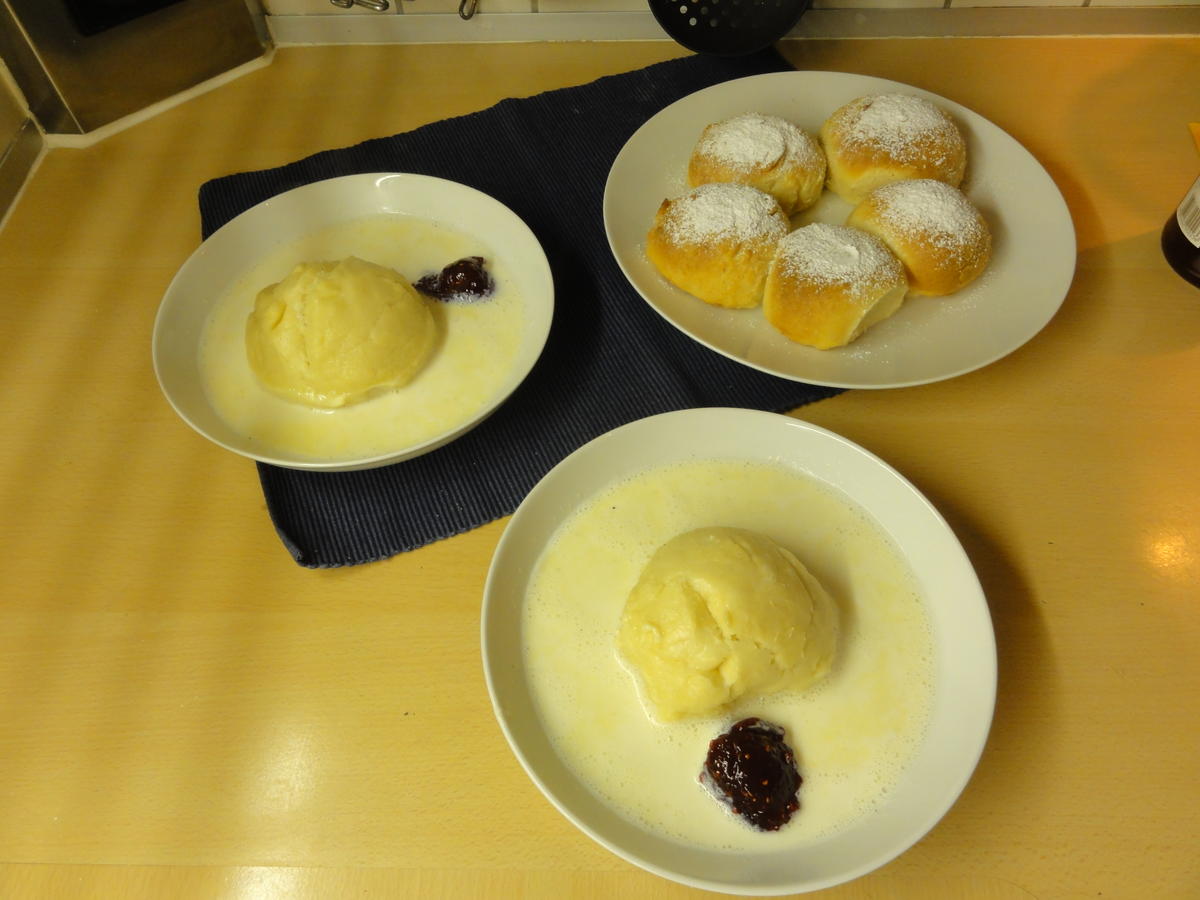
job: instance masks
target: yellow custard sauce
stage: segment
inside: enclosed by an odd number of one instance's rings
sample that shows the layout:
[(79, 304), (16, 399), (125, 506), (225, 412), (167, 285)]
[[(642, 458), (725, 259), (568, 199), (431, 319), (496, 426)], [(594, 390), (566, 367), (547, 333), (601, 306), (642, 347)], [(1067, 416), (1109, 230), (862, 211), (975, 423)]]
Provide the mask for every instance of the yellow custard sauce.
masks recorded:
[[(663, 836), (718, 849), (775, 849), (790, 842), (803, 843), (833, 833), (867, 812), (886, 795), (920, 744), (930, 713), (934, 690), (932, 634), (927, 611), (914, 576), (892, 543), (865, 513), (837, 491), (786, 466), (736, 460), (699, 460), (650, 469), (600, 491), (560, 527), (537, 563), (524, 608), (522, 627), (524, 661), (532, 695), (549, 738), (569, 769), (611, 806)], [(640, 700), (635, 677), (623, 666), (615, 646), (624, 601), (655, 549), (677, 534), (708, 525), (759, 531), (795, 553), (833, 596), (841, 613), (841, 634), (833, 668), (823, 681), (805, 691), (742, 699), (723, 715), (664, 724), (653, 720)], [(729, 813), (697, 781), (710, 741), (740, 717), (757, 716), (784, 726), (804, 781), (799, 793), (801, 809), (780, 832), (757, 832)]]
[[(200, 367), (207, 395), (218, 413), (231, 428), (250, 438), (264, 455), (279, 452), (317, 460), (358, 458), (380, 455), (428, 441), (473, 419), (496, 399), (516, 361), (521, 347), (524, 303), (502, 259), (494, 258), (485, 241), (426, 219), (402, 215), (373, 216), (324, 228), (276, 249), (236, 281), (215, 307), (201, 343)], [(473, 300), (430, 301), (439, 333), (432, 356), (411, 383), (340, 409), (319, 409), (283, 399), (262, 387), (247, 362), (245, 339), (246, 319), (260, 290), (283, 279), (299, 262), (337, 260), (351, 256), (394, 269), (411, 282), (465, 256), (482, 256), (496, 287), (492, 296)]]

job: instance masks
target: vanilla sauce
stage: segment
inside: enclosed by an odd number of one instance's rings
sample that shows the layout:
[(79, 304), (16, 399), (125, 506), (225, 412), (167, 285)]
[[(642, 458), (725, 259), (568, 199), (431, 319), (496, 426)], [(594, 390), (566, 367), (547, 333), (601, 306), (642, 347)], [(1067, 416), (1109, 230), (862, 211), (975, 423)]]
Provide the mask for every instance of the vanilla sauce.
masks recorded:
[[(785, 466), (734, 460), (685, 462), (648, 470), (599, 492), (561, 526), (536, 566), (523, 614), (524, 658), (531, 690), (547, 733), (569, 769), (610, 806), (662, 836), (717, 849), (759, 850), (804, 843), (839, 830), (878, 804), (898, 778), (922, 739), (934, 692), (931, 627), (915, 578), (887, 535), (843, 494)], [(654, 721), (640, 702), (635, 677), (623, 667), (614, 645), (624, 601), (654, 550), (668, 539), (689, 529), (717, 525), (759, 530), (794, 552), (838, 601), (843, 621), (838, 656), (829, 677), (809, 691), (742, 700), (723, 716), (665, 724)], [(784, 726), (803, 779), (798, 813), (778, 832), (757, 832), (729, 813), (697, 783), (709, 742), (738, 718), (755, 715)]]
[[(473, 418), (494, 401), (516, 359), (521, 345), (524, 303), (502, 260), (494, 258), (484, 241), (442, 225), (412, 216), (375, 216), (323, 228), (276, 249), (238, 279), (215, 306), (201, 343), (200, 366), (206, 392), (218, 414), (236, 431), (250, 438), (265, 455), (279, 452), (315, 459), (357, 458), (381, 454), (429, 440)], [(340, 259), (351, 255), (394, 269), (411, 282), (462, 257), (483, 256), (495, 283), (495, 292), (486, 298), (430, 302), (440, 334), (433, 356), (410, 384), (335, 410), (316, 409), (282, 399), (261, 386), (248, 365), (245, 347), (245, 324), (259, 290), (284, 278), (299, 262)]]

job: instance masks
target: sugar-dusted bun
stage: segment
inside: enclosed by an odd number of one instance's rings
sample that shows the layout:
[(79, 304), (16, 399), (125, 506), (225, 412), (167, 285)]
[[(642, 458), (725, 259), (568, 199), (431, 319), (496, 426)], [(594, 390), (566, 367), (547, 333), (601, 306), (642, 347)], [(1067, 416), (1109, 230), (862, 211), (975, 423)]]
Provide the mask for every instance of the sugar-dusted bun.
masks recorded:
[(912, 295), (941, 296), (955, 292), (977, 278), (987, 266), (991, 255), (991, 233), (982, 214), (961, 191), (942, 182), (930, 179), (915, 179), (888, 184), (873, 191), (851, 212), (846, 224), (869, 232), (880, 238), (903, 263)]
[(849, 344), (871, 326), (894, 313), (902, 304), (907, 288), (902, 265), (880, 240), (865, 232), (845, 226), (814, 223), (791, 232), (779, 243), (766, 280), (763, 302), (764, 317), (790, 340), (823, 350)]
[(966, 165), (966, 147), (964, 138), (952, 118), (945, 112), (924, 98), (905, 94), (882, 94), (857, 98), (838, 109), (821, 125), (820, 136), (828, 162), (828, 186), (847, 202), (858, 203), (870, 191), (884, 184), (904, 179), (932, 178), (956, 187), (962, 183)]
[(689, 159), (688, 174), (689, 183), (694, 186), (715, 182), (732, 182), (750, 185), (774, 196), (788, 215), (807, 208), (818, 200), (824, 188), (826, 173), (825, 156), (816, 138), (782, 118), (756, 113), (747, 113), (706, 126)]
[(648, 259), (668, 281), (685, 291), (711, 304), (732, 308), (751, 308), (761, 303), (764, 279), (777, 243), (788, 232), (789, 222), (776, 200), (758, 189), (738, 184), (716, 183), (699, 186), (680, 198), (662, 202), (647, 237), (646, 252)]

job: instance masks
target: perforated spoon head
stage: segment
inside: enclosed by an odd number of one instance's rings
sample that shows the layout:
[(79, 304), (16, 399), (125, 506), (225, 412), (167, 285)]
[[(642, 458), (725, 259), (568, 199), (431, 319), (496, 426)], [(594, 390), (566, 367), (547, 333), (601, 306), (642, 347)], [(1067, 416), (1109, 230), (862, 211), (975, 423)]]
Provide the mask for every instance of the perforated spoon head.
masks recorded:
[(810, 4), (810, 0), (648, 0), (649, 6), (658, 22), (671, 38), (694, 52), (726, 56), (744, 55), (763, 49), (783, 37), (793, 28)]

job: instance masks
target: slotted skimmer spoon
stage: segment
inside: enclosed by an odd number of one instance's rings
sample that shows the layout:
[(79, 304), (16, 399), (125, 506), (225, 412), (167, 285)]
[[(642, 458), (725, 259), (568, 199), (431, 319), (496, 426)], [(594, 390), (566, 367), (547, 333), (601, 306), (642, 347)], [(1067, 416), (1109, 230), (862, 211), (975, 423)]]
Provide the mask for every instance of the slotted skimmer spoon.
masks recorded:
[(729, 56), (748, 54), (764, 48), (785, 36), (798, 21), (810, 4), (810, 0), (692, 0), (648, 0), (649, 6), (658, 22), (668, 35), (685, 47), (699, 53)]

